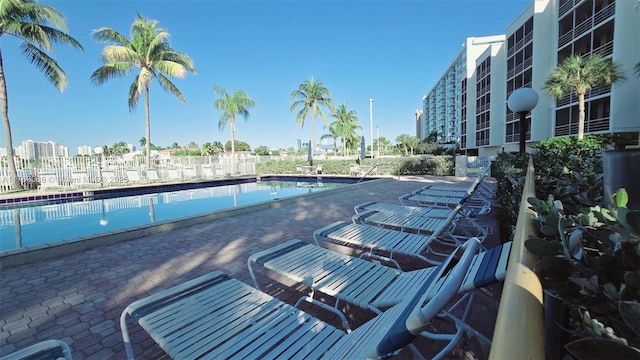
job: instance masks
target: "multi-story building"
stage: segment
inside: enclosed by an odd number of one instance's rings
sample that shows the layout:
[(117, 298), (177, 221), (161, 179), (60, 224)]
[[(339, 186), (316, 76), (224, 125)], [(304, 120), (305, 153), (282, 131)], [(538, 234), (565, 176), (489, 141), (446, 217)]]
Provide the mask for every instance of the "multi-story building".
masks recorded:
[(93, 154), (92, 147), (90, 146), (84, 145), (78, 147), (78, 155), (89, 155), (89, 156)]
[(417, 135), (422, 139), (428, 137), (431, 133), (436, 132), (439, 143), (459, 143), (462, 149), (467, 148), (468, 138), (467, 129), (474, 129), (472, 135), (475, 131), (475, 122), (471, 123), (467, 120), (475, 118), (475, 86), (469, 88), (468, 84), (475, 83), (476, 69), (476, 59), (488, 49), (502, 44), (505, 40), (504, 34), (498, 36), (476, 37), (467, 38), (460, 51), (444, 74), (428, 94), (423, 97), (423, 112), (419, 119), (417, 127), (421, 130)]
[(42, 158), (65, 157), (63, 158), (69, 157), (69, 153), (68, 148), (52, 141), (44, 142), (35, 142), (31, 140), (27, 140), (20, 143), (22, 144), (15, 149), (15, 154), (22, 159), (35, 160)]
[[(466, 96), (466, 101), (455, 101), (454, 121), (459, 121), (460, 145), (468, 154), (491, 155), (499, 151), (517, 151), (519, 142), (519, 117), (508, 109), (506, 101), (512, 92), (521, 87), (531, 87), (539, 94), (539, 102), (528, 117), (531, 124), (525, 139), (531, 144), (547, 138), (577, 134), (578, 100), (574, 93), (556, 101), (544, 91), (545, 80), (554, 68), (570, 55), (587, 55), (597, 53), (619, 65), (627, 79), (617, 85), (592, 88), (585, 97), (585, 133), (615, 133), (640, 131), (640, 79), (633, 74), (633, 66), (640, 61), (640, 41), (636, 38), (640, 31), (640, 12), (634, 10), (634, 1), (616, 0), (534, 0), (505, 31), (506, 42), (487, 45), (481, 52), (471, 55), (467, 50), (467, 70), (474, 72), (455, 82), (461, 96)], [(446, 97), (438, 96), (437, 90), (442, 87), (443, 77), (429, 94), (424, 97), (425, 112), (423, 129), (437, 129), (440, 114), (431, 105), (439, 98), (446, 102)], [(465, 47), (456, 58), (454, 65), (465, 51)], [(423, 138), (429, 134), (421, 133)], [(451, 67), (444, 74), (449, 74)]]
[[(635, 132), (640, 130), (640, 81), (632, 72), (633, 64), (640, 62), (640, 13), (634, 9), (635, 1), (623, 0), (588, 0), (584, 1), (568, 0), (555, 1), (554, 12), (557, 11), (557, 20), (554, 24), (557, 29), (556, 41), (552, 44), (559, 64), (570, 55), (580, 55), (585, 56), (596, 53), (619, 64), (628, 80), (612, 86), (597, 87), (590, 90), (585, 97), (585, 133)], [(578, 100), (575, 94), (569, 94), (555, 103), (555, 121), (552, 125), (555, 136), (577, 134), (578, 112)]]

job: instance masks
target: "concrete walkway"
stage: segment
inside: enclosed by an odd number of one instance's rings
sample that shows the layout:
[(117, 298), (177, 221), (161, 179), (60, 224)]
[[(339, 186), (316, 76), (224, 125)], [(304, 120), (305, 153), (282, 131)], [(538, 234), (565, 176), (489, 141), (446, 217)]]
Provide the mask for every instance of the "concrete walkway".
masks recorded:
[[(0, 356), (46, 339), (61, 339), (70, 345), (74, 359), (126, 359), (120, 333), (119, 316), (123, 309), (133, 301), (215, 270), (221, 270), (251, 285), (246, 261), (251, 254), (293, 238), (313, 242), (312, 231), (337, 220), (349, 220), (354, 213), (353, 206), (369, 200), (398, 203), (398, 196), (419, 188), (429, 182), (460, 184), (464, 179), (449, 177), (406, 177), (390, 181), (359, 185), (347, 191), (331, 192), (315, 197), (273, 208), (220, 219), (211, 222), (119, 243), (36, 263), (0, 269)], [(487, 336), (491, 338), (500, 290), (500, 285), (481, 290), (489, 296), (479, 296), (472, 315), (472, 324)], [(141, 359), (167, 358), (166, 354), (135, 324), (130, 327), (136, 358)], [(456, 358), (486, 358), (486, 349), (480, 349), (473, 340), (464, 341), (451, 357)], [(296, 293), (264, 277), (265, 291), (286, 301), (291, 301)], [(346, 309), (353, 327), (374, 315)], [(434, 351), (432, 344), (420, 338), (418, 346), (427, 356)], [(482, 217), (483, 222), (493, 224), (494, 220), (491, 214)], [(403, 351), (397, 358), (411, 358), (409, 351)], [(487, 240), (486, 246), (496, 245), (497, 239)]]

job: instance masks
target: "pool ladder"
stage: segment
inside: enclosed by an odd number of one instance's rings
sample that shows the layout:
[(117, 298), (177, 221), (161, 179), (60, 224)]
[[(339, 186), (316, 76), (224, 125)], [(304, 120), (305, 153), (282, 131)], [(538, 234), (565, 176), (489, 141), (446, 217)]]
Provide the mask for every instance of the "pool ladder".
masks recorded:
[(377, 163), (372, 167), (362, 176), (360, 178), (356, 183), (358, 183), (360, 182), (368, 175), (380, 165), (381, 164)]

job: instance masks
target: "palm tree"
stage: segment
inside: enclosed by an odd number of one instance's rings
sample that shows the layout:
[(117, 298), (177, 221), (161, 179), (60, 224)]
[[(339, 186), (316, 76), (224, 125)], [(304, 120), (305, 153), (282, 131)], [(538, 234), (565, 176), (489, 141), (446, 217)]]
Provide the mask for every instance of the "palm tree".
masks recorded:
[(335, 121), (330, 124), (329, 128), (324, 128), (330, 132), (327, 134), (321, 135), (320, 140), (322, 141), (321, 142), (326, 139), (331, 139), (333, 143), (333, 153), (337, 155), (337, 138), (339, 137), (336, 131), (335, 127), (338, 123), (339, 122)]
[(402, 133), (396, 137), (396, 142), (398, 142), (400, 146), (402, 146), (404, 150), (405, 154), (405, 155), (409, 155), (409, 151), (408, 146), (411, 141), (410, 139), (411, 135)]
[(355, 130), (358, 129), (362, 129), (358, 122), (357, 114), (355, 110), (348, 110), (346, 104), (342, 103), (336, 110), (335, 108), (330, 116), (337, 120), (331, 124), (337, 123), (335, 126), (338, 134), (342, 139), (343, 154), (346, 154), (346, 147), (348, 142), (357, 142), (359, 137)]
[(233, 161), (232, 168), (234, 175), (236, 171), (235, 150), (235, 118), (239, 115), (243, 117), (245, 121), (250, 117), (249, 109), (256, 106), (255, 102), (242, 90), (238, 90), (230, 94), (223, 88), (217, 86), (213, 88), (214, 95), (220, 95), (220, 97), (214, 101), (214, 106), (217, 110), (222, 111), (219, 122), (219, 129), (222, 131), (228, 122), (230, 126), (231, 153)]
[(609, 60), (605, 60), (598, 54), (592, 54), (585, 58), (579, 55), (572, 55), (565, 59), (561, 65), (557, 66), (547, 78), (544, 84), (544, 87), (548, 94), (558, 99), (573, 91), (578, 98), (579, 111), (578, 124), (578, 140), (583, 139), (584, 135), (585, 111), (585, 96), (588, 91), (594, 87), (608, 85), (624, 80), (624, 76), (615, 63)]
[[(44, 75), (46, 79), (62, 93), (68, 84), (66, 74), (56, 61), (46, 53), (52, 52), (54, 43), (69, 45), (77, 49), (82, 50), (80, 43), (66, 33), (67, 27), (64, 17), (61, 13), (51, 6), (36, 3), (32, 0), (5, 0), (0, 2), (0, 38), (5, 35), (13, 36), (22, 41), (21, 48), (23, 53), (31, 63), (35, 65)], [(23, 189), (19, 180), (15, 163), (10, 122), (8, 114), (8, 96), (2, 56), (0, 50), (0, 102), (5, 136), (7, 159), (9, 170), (11, 190)]]
[(168, 77), (184, 78), (188, 72), (196, 73), (193, 62), (188, 55), (174, 50), (169, 43), (169, 33), (164, 29), (157, 27), (159, 21), (146, 19), (138, 14), (131, 27), (131, 41), (112, 28), (104, 27), (97, 29), (92, 32), (97, 42), (110, 44), (103, 49), (102, 56), (104, 65), (93, 72), (90, 80), (99, 85), (112, 78), (126, 75), (135, 68), (140, 68), (129, 90), (128, 103), (130, 112), (136, 108), (141, 94), (144, 93), (145, 103), (146, 137), (145, 135), (146, 166), (151, 169), (151, 146), (149, 104), (149, 91), (152, 80), (156, 78), (163, 89), (174, 95), (186, 105), (186, 100), (178, 88), (170, 81)]
[(299, 88), (291, 93), (290, 99), (294, 101), (289, 109), (293, 112), (296, 108), (301, 107), (296, 117), (296, 123), (303, 127), (309, 110), (311, 111), (311, 119), (312, 137), (311, 141), (312, 151), (312, 155), (315, 148), (315, 118), (319, 114), (326, 126), (329, 127), (329, 123), (320, 106), (327, 107), (330, 111), (334, 111), (334, 106), (330, 96), (330, 91), (324, 86), (322, 80), (315, 81), (312, 76), (310, 79), (304, 81)]

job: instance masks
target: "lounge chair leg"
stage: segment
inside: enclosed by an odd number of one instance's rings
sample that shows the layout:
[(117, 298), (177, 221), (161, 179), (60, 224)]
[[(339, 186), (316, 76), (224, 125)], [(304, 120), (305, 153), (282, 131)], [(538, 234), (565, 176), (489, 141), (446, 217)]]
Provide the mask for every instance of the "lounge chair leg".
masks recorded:
[(297, 302), (295, 303), (295, 307), (299, 307), (299, 304), (303, 301), (305, 301), (331, 312), (337, 315), (340, 319), (347, 333), (351, 332), (350, 326), (345, 316), (342, 312), (335, 308), (327, 305), (308, 296), (304, 296), (299, 298)]
[(134, 358), (133, 350), (131, 344), (130, 337), (128, 332), (128, 328), (126, 322), (127, 310), (126, 312), (126, 308), (121, 314), (120, 321), (121, 331), (123, 340), (125, 347), (127, 358), (129, 360), (133, 360)]

